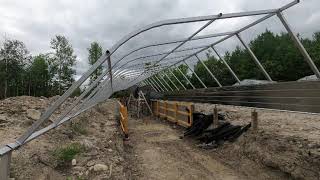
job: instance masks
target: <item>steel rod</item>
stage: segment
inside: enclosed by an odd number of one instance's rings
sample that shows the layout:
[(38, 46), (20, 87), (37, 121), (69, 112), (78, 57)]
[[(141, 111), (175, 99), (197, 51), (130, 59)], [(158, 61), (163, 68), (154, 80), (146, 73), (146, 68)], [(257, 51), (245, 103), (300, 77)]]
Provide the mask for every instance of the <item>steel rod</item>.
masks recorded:
[(184, 61), (183, 60), (184, 64), (186, 64), (189, 69), (195, 76), (205, 89), (206, 88), (208, 87), (204, 84), (204, 83), (196, 73), (193, 69), (192, 71), (192, 68)]
[(211, 46), (211, 47), (220, 60), (223, 62), (228, 69), (229, 71), (239, 84), (241, 83), (240, 79), (238, 77), (229, 65), (224, 59), (225, 58), (222, 58), (215, 48), (213, 47), (215, 46)]
[(249, 52), (250, 56), (251, 56), (258, 67), (262, 72), (267, 80), (272, 81), (273, 81), (270, 76), (260, 62), (251, 49), (244, 41), (239, 34), (236, 34), (236, 35), (242, 44), (246, 49)]
[(197, 53), (195, 56), (202, 64), (210, 75), (215, 81), (218, 85), (220, 87), (222, 87), (221, 83), (219, 81), (215, 76), (209, 69), (205, 64), (198, 56)]

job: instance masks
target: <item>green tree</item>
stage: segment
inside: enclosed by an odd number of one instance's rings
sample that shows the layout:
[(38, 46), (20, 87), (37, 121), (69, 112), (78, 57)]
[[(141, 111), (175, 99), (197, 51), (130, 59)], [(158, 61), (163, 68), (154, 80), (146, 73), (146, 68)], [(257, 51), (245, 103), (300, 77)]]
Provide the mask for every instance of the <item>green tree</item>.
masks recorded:
[(24, 78), (24, 66), (29, 62), (30, 58), (29, 52), (23, 42), (15, 40), (6, 39), (3, 44), (0, 50), (0, 72), (1, 86), (0, 90), (1, 94), (1, 97), (5, 98), (11, 96), (17, 96), (22, 94), (24, 89), (23, 90)]
[(72, 46), (69, 42), (67, 38), (61, 35), (57, 35), (50, 41), (51, 47), (54, 51), (53, 57), (51, 65), (55, 68), (51, 68), (56, 70), (56, 74), (55, 76), (56, 82), (53, 82), (53, 84), (58, 85), (58, 92), (60, 95), (69, 88), (74, 81), (73, 75), (75, 75), (75, 71), (73, 68), (76, 62), (76, 55), (74, 55), (74, 51)]
[(44, 55), (41, 54), (33, 58), (33, 61), (30, 67), (29, 68), (29, 74), (30, 80), (29, 89), (29, 95), (38, 96), (48, 96), (48, 89), (50, 82), (50, 76), (48, 68), (47, 57)]
[[(90, 48), (88, 48), (89, 53), (88, 60), (90, 65), (93, 65), (102, 55), (102, 51), (103, 53), (102, 47), (96, 42), (92, 42), (90, 46)], [(103, 71), (101, 64), (93, 73), (90, 77), (90, 81), (89, 84), (91, 84), (98, 76), (102, 74), (102, 69)]]

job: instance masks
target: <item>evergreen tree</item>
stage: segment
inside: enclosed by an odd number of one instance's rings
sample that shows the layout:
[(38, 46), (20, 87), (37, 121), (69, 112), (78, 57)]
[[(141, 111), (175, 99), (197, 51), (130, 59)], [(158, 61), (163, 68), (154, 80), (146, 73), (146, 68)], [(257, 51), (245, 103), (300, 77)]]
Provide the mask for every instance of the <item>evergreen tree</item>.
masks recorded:
[[(92, 42), (90, 46), (90, 48), (88, 48), (89, 53), (88, 60), (90, 65), (93, 65), (102, 55), (102, 47), (96, 42)], [(102, 70), (103, 70), (101, 64), (93, 73), (90, 77), (90, 80), (89, 84), (91, 84), (100, 74), (101, 76)]]

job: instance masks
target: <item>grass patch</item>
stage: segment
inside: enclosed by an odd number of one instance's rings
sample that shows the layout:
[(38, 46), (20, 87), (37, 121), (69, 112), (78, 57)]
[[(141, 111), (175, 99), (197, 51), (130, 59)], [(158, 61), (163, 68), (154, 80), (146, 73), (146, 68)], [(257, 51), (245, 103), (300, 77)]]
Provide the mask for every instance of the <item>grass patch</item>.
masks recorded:
[(57, 166), (59, 167), (63, 167), (71, 165), (72, 158), (73, 160), (75, 156), (83, 152), (85, 148), (80, 144), (78, 143), (73, 143), (68, 145), (67, 145), (63, 147), (60, 147), (54, 150), (53, 152), (53, 156), (57, 161)]

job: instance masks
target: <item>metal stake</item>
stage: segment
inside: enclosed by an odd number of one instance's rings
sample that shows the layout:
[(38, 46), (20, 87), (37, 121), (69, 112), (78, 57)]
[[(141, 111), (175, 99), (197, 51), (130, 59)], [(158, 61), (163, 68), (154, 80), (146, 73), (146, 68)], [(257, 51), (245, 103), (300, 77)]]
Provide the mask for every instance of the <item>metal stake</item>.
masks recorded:
[(10, 173), (10, 169), (11, 157), (12, 151), (9, 152), (2, 156), (0, 156), (0, 179), (3, 180), (9, 180)]

